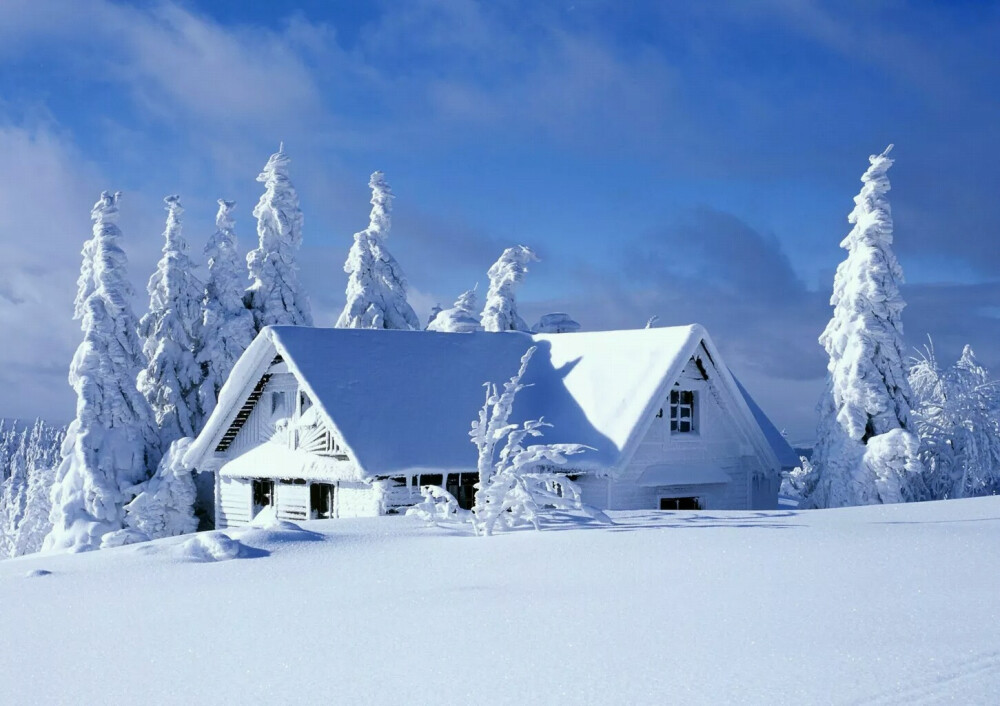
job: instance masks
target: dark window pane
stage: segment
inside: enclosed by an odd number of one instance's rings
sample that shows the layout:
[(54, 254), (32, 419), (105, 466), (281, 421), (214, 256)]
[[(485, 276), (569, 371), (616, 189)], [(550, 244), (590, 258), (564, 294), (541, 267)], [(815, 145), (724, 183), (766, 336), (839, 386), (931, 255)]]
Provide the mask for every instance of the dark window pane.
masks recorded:
[(671, 431), (677, 431), (678, 427), (678, 423), (677, 421), (672, 419), (671, 422)]

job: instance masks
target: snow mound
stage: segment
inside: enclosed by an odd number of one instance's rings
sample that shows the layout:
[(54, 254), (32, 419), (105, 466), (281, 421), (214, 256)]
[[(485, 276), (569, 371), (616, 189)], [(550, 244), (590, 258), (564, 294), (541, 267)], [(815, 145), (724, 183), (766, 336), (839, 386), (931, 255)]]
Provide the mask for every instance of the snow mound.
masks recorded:
[(178, 557), (191, 561), (208, 562), (219, 562), (239, 558), (245, 547), (238, 541), (221, 532), (210, 532), (199, 534), (186, 541), (177, 548)]

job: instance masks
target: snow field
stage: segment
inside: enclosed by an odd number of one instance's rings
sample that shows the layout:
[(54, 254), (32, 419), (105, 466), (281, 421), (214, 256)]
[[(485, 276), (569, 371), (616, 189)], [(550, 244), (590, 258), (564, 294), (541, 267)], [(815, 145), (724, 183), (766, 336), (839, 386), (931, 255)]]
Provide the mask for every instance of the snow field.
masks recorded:
[(304, 532), (287, 523), (226, 532), (245, 548), (238, 560), (197, 562), (182, 548), (212, 535), (178, 537), (92, 553), (25, 557), (0, 563), (0, 634), (19, 638), (0, 641), (0, 675), (5, 703), (267, 703), (761, 703), (994, 703), (1000, 688), (1000, 595), (996, 569), (1000, 554), (1000, 497), (957, 501), (802, 512), (612, 513), (615, 526), (582, 525), (576, 520), (484, 539), (423, 526), (412, 518), (389, 517), (304, 523)]

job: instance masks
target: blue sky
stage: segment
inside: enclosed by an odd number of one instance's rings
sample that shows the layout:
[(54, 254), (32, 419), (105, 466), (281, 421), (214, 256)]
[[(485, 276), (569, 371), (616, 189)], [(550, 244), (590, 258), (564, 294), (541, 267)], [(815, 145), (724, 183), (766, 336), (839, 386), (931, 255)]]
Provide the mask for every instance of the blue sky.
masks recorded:
[(284, 139), (306, 218), (303, 274), (319, 323), (332, 323), (344, 299), (342, 264), (353, 234), (367, 223), (367, 174), (383, 169), (397, 196), (391, 247), (411, 279), (411, 301), (421, 314), (479, 281), (503, 247), (519, 242), (541, 254), (521, 292), (526, 318), (565, 309), (589, 329), (636, 327), (655, 313), (663, 324), (702, 322), (767, 412), (798, 441), (810, 438), (826, 362), (816, 340), (829, 315), (828, 296), (847, 219), (868, 156), (896, 143), (891, 179), (898, 254), (907, 276), (906, 343), (918, 347), (929, 333), (946, 359), (969, 341), (986, 364), (1000, 370), (1000, 185), (999, 10), (998, 3), (782, 0), (689, 3), (400, 1), (363, 3), (163, 2), (5, 0), (0, 27), (0, 324), (11, 340), (0, 351), (0, 415), (69, 418), (74, 402), (64, 376), (80, 332), (69, 318), (81, 243), (89, 234), (88, 208), (105, 187), (124, 191), (122, 219), (140, 308), (163, 230), (162, 195), (180, 193), (187, 208), (185, 230), (196, 255), (212, 229), (216, 197), (236, 198), (243, 248), (253, 245), (257, 171)]

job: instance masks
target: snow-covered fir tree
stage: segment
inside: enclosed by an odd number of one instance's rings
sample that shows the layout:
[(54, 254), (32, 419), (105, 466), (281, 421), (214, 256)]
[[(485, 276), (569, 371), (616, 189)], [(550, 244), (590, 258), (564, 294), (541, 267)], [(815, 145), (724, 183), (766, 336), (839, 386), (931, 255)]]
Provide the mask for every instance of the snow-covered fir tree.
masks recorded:
[(560, 312), (556, 312), (543, 315), (540, 319), (531, 329), (532, 333), (570, 333), (579, 331), (581, 327), (579, 323), (574, 320), (567, 314)]
[(480, 331), (482, 330), (477, 314), (477, 305), (476, 288), (466, 291), (460, 295), (452, 307), (441, 311), (428, 325), (427, 330), (433, 331), (458, 333)]
[(203, 376), (197, 358), (201, 337), (201, 310), (202, 286), (195, 276), (182, 231), (181, 216), (183, 212), (178, 195), (165, 197), (167, 217), (162, 256), (148, 284), (150, 300), (149, 311), (140, 319), (139, 330), (148, 364), (138, 377), (138, 387), (153, 409), (164, 448), (177, 438), (194, 435), (200, 430), (202, 419), (197, 392)]
[[(870, 156), (870, 166), (862, 178), (863, 185), (848, 220), (855, 226), (840, 244), (849, 254), (837, 269), (832, 296), (833, 316), (819, 340), (829, 355), (827, 388), (819, 407), (820, 417), (817, 444), (812, 461), (819, 476), (809, 502), (817, 508), (914, 500), (920, 496), (920, 462), (907, 455), (917, 446), (909, 428), (911, 394), (904, 363), (901, 314), (905, 304), (898, 289), (904, 275), (892, 250), (893, 226), (887, 194), (890, 188), (887, 171), (894, 161), (888, 157), (891, 147), (881, 154)], [(873, 445), (872, 440), (898, 430), (902, 431)]]
[(18, 527), (22, 520), (26, 506), (29, 480), (27, 452), (29, 439), (27, 430), (23, 429), (16, 437), (17, 441), (9, 455), (7, 470), (7, 477), (0, 486), (0, 557), (13, 557)]
[(522, 281), (527, 271), (527, 263), (539, 260), (532, 250), (525, 246), (517, 246), (506, 249), (488, 271), (490, 282), (484, 309), (481, 316), (481, 323), (484, 330), (490, 332), (513, 331), (528, 331), (528, 326), (518, 314), (514, 293), (516, 286)]
[(132, 499), (131, 487), (145, 480), (158, 461), (160, 443), (152, 409), (135, 384), (144, 359), (137, 332), (138, 322), (131, 306), (132, 289), (126, 273), (127, 259), (121, 245), (122, 234), (117, 225), (119, 194), (103, 193), (92, 210), (93, 240), (89, 247), (93, 264), (93, 288), (81, 306), (84, 337), (70, 365), (69, 381), (77, 396), (76, 417), (68, 429), (54, 481), (51, 514), (52, 528), (43, 545), (46, 550), (70, 549), (81, 550), (97, 548), (105, 534), (122, 528), (124, 520), (124, 505)]
[(51, 505), (49, 496), (51, 492), (55, 465), (58, 461), (61, 443), (65, 433), (64, 429), (51, 426), (42, 420), (37, 420), (31, 430), (25, 456), (25, 464), (27, 469), (28, 481), (23, 513), (14, 536), (13, 555), (18, 556), (39, 551), (45, 538), (51, 527), (49, 516)]
[(386, 243), (391, 227), (391, 210), (393, 194), (382, 173), (377, 171), (371, 175), (369, 185), (372, 191), (369, 227), (357, 233), (343, 269), (349, 274), (345, 306), (336, 324), (337, 328), (362, 328), (420, 330), (419, 320), (407, 300), (407, 280), (399, 264), (387, 249)]
[(428, 317), (427, 324), (424, 329), (428, 331), (430, 326), (441, 312), (443, 309), (439, 303), (432, 307)]
[(243, 301), (245, 271), (241, 265), (233, 216), (234, 202), (220, 199), (216, 222), (217, 229), (206, 246), (205, 251), (208, 268), (208, 275), (204, 293), (201, 332), (202, 343), (197, 362), (201, 364), (203, 379), (198, 392), (200, 409), (206, 420), (217, 404), (218, 394), (237, 360), (253, 340), (256, 332), (253, 318)]
[[(477, 419), (472, 422), (470, 436), (478, 451), (477, 466), (479, 477), (473, 510), (474, 524), (477, 534), (490, 536), (497, 524), (507, 528), (523, 522), (531, 523), (538, 529), (538, 513), (545, 505), (561, 505), (563, 496), (552, 484), (573, 485), (565, 476), (551, 471), (552, 467), (564, 464), (567, 456), (587, 451), (589, 447), (579, 444), (537, 444), (524, 446), (525, 439), (543, 436), (542, 428), (551, 426), (542, 419), (526, 421), (522, 424), (512, 424), (510, 420), (516, 395), (526, 386), (522, 380), (536, 348), (532, 346), (523, 354), (518, 372), (505, 383), (501, 393), (494, 384), (486, 383), (486, 399)], [(576, 492), (574, 509), (583, 509)]]
[(922, 443), (921, 456), (924, 462), (926, 485), (929, 499), (943, 499), (1000, 493), (1000, 382), (992, 380), (987, 370), (978, 361), (970, 346), (966, 346), (957, 362), (946, 371), (939, 368), (932, 344), (914, 362), (908, 374), (915, 398), (913, 418)]
[(126, 506), (126, 524), (133, 530), (142, 534), (144, 539), (153, 539), (189, 533), (197, 530), (198, 522), (193, 510), (196, 498), (196, 489), (190, 468), (184, 464), (183, 458), (194, 439), (189, 436), (173, 442), (163, 457), (155, 474), (144, 486), (143, 490)]
[(308, 299), (299, 282), (297, 257), (302, 241), (303, 218), (296, 191), (289, 178), (288, 168), (290, 161), (284, 151), (282, 142), (278, 152), (272, 155), (257, 180), (265, 184), (265, 190), (253, 212), (257, 219), (258, 247), (247, 255), (247, 264), (252, 282), (245, 294), (245, 304), (252, 313), (257, 331), (268, 325), (298, 325), (311, 326), (313, 322)]

